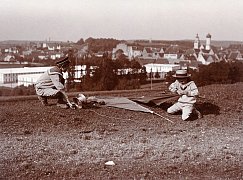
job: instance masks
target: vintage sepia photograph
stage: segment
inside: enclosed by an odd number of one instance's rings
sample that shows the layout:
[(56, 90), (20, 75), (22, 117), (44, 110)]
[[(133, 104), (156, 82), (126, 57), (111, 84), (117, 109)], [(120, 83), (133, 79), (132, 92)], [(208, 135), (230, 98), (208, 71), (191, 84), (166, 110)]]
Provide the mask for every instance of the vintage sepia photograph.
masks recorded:
[(29, 180), (33, 179), (54, 180), (111, 180), (176, 180), (180, 179), (197, 180), (243, 180), (243, 25), (243, 0), (235, 0), (92, 0), (0, 0), (0, 7), (0, 145), (0, 180)]

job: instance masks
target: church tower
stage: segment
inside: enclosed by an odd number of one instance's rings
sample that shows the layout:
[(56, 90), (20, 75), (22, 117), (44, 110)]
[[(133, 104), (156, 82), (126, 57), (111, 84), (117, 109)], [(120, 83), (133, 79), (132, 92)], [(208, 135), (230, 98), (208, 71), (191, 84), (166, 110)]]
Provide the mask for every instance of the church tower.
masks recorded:
[(208, 33), (206, 37), (206, 48), (204, 49), (209, 50), (211, 49), (211, 35)]
[(199, 49), (200, 47), (200, 42), (198, 34), (197, 33), (196, 38), (194, 42), (194, 49)]

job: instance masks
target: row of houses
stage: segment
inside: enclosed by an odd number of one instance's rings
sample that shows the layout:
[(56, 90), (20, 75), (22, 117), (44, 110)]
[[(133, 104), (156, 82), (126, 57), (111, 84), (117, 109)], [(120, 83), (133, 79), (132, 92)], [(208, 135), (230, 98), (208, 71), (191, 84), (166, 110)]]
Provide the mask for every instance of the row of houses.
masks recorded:
[[(211, 44), (211, 35), (207, 33), (205, 45), (201, 43), (198, 35), (196, 35), (192, 48), (184, 47), (177, 45), (163, 46), (148, 46), (151, 44), (141, 45), (132, 45), (128, 43), (119, 43), (110, 53), (115, 61), (119, 56), (124, 56), (130, 60), (135, 59), (143, 66), (145, 67), (149, 78), (149, 74), (159, 74), (160, 78), (164, 78), (167, 72), (182, 68), (190, 68), (197, 69), (199, 64), (207, 65), (213, 62), (225, 61), (242, 60), (243, 49), (243, 45), (233, 45), (225, 49), (213, 47)], [(88, 45), (84, 45), (66, 44), (64, 45), (48, 43), (41, 43), (39, 44), (35, 44), (22, 49), (18, 47), (4, 48), (1, 49), (1, 55), (12, 55), (21, 53), (23, 57), (36, 53), (36, 57), (40, 59), (45, 60), (47, 56), (51, 59), (56, 59), (61, 58), (68, 49), (72, 48), (77, 49), (75, 53), (77, 57), (82, 57), (88, 53)], [(0, 85), (9, 86), (13, 87), (19, 85), (23, 85), (27, 86), (34, 83), (39, 75), (45, 72), (49, 67), (35, 67), (33, 68), (8, 68), (0, 69)], [(84, 75), (86, 68), (85, 66), (75, 66), (76, 72), (75, 76), (78, 78)], [(93, 55), (98, 57), (104, 55), (104, 52), (94, 53)]]
[(32, 62), (39, 60), (55, 60), (60, 58), (63, 57), (65, 52), (72, 48), (73, 48), (73, 43), (53, 42), (39, 42), (35, 43), (31, 43), (22, 45), (14, 46), (6, 45), (2, 47), (0, 47), (0, 61), (9, 62), (23, 61), (29, 58), (30, 58)]
[[(150, 61), (155, 60), (159, 60), (161, 64), (161, 62), (172, 64), (177, 64), (182, 61), (186, 61), (195, 65), (196, 63), (203, 64), (207, 65), (213, 62), (218, 62), (223, 60), (227, 61), (234, 60), (242, 60), (243, 54), (243, 49), (242, 45), (233, 45), (225, 49), (217, 47), (211, 46), (211, 35), (209, 34), (206, 35), (206, 43), (202, 44), (197, 33), (195, 39), (193, 44), (192, 42), (191, 48), (180, 46), (175, 44), (169, 45), (159, 45), (155, 46), (151, 43), (143, 44), (139, 43), (135, 44), (136, 45), (126, 42), (120, 43), (116, 45), (110, 53), (113, 59), (117, 59), (122, 55), (130, 59), (135, 59), (139, 60), (142, 65), (146, 64)], [(52, 42), (40, 42), (36, 43), (31, 43), (25, 46), (7, 47), (1, 48), (0, 53), (0, 61), (10, 62), (23, 60), (23, 61), (31, 57), (33, 62), (36, 60), (55, 60), (60, 58), (64, 56), (64, 53), (71, 49), (75, 49), (76, 56), (79, 58), (86, 56), (96, 56), (100, 57), (105, 53), (101, 51), (96, 53), (90, 54), (88, 44), (78, 45), (74, 43)]]
[(243, 60), (243, 48), (241, 45), (232, 47), (225, 48), (225, 49), (212, 46), (211, 43), (211, 35), (207, 33), (206, 39), (206, 43), (204, 44), (201, 43), (198, 34), (197, 34), (193, 44), (192, 48), (183, 47), (178, 45), (172, 45), (165, 47), (142, 47), (126, 44), (128, 43), (120, 43), (113, 49), (112, 54), (112, 58), (115, 59), (119, 58), (121, 55), (125, 55), (129, 59), (135, 59), (139, 60), (141, 64), (146, 64), (152, 61), (158, 61), (158, 63), (178, 64), (188, 62), (193, 68), (197, 68), (198, 64), (202, 64), (207, 65), (213, 62), (239, 60)]

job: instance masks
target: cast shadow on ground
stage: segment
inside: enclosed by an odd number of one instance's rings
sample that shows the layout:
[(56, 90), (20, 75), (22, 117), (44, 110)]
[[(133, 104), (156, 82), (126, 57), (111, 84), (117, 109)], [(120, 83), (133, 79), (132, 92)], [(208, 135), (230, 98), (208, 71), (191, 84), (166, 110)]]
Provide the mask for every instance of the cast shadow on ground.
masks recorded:
[[(89, 103), (85, 104), (84, 104), (81, 109), (97, 109), (102, 107), (98, 104), (94, 104)], [(57, 103), (48, 103), (47, 107), (48, 106), (57, 106)], [(78, 108), (72, 108), (75, 109), (80, 109)]]
[(209, 102), (204, 102), (202, 103), (196, 103), (195, 107), (204, 115), (214, 114), (215, 115), (220, 115), (220, 110), (219, 106), (216, 105)]
[[(195, 104), (196, 109), (200, 111), (203, 116), (206, 115), (212, 114), (214, 115), (218, 115), (220, 114), (220, 110), (219, 106), (216, 105), (209, 102), (200, 102)], [(172, 103), (166, 103), (168, 102), (161, 104), (159, 107), (166, 111), (167, 111), (168, 108), (174, 104)], [(196, 115), (195, 118), (193, 115), (192, 120), (193, 120), (197, 119)], [(182, 114), (180, 113), (182, 112), (178, 112), (178, 113), (175, 114), (177, 115)]]

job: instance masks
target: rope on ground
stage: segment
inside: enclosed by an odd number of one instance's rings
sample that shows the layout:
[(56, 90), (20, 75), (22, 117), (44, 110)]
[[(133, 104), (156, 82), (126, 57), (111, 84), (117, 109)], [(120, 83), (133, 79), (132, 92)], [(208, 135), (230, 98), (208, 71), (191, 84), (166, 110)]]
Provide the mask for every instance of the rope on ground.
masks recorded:
[(159, 114), (153, 111), (153, 115), (154, 114), (172, 123), (174, 123), (174, 122), (167, 118), (162, 116), (162, 115)]
[[(89, 111), (91, 111), (100, 116), (103, 117), (114, 119), (123, 120), (130, 120), (131, 121), (130, 117), (129, 119), (128, 119), (113, 117), (102, 114), (99, 113), (94, 110), (89, 109)], [(153, 111), (151, 111), (151, 113), (156, 115), (172, 123), (174, 123), (174, 122), (167, 118), (162, 116), (162, 115), (159, 114)]]

